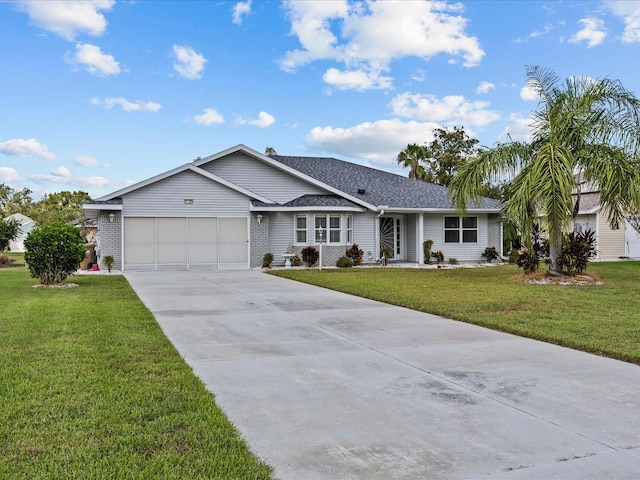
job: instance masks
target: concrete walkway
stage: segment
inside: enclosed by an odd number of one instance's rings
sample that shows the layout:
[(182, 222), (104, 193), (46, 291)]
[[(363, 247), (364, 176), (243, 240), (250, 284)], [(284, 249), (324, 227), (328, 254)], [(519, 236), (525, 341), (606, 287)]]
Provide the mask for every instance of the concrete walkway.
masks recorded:
[(229, 272), (174, 272), (126, 273), (126, 278), (154, 314), (161, 327), (259, 457), (275, 467), (275, 476), (280, 480), (347, 479), (640, 479), (640, 366), (615, 361), (278, 278), (255, 271)]

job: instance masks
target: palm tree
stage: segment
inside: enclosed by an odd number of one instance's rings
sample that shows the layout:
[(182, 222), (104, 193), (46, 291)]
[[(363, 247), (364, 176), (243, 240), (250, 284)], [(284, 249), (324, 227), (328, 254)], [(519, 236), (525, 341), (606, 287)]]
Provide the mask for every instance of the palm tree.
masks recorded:
[(409, 178), (422, 180), (425, 174), (424, 169), (420, 162), (425, 160), (427, 156), (427, 152), (426, 147), (414, 143), (409, 145), (397, 155), (396, 159), (397, 163), (402, 165), (404, 167), (410, 167)]
[(576, 206), (572, 194), (576, 185), (576, 174), (581, 173), (585, 180), (599, 185), (602, 206), (607, 213), (609, 222), (614, 229), (625, 215), (640, 211), (640, 165), (638, 161), (638, 149), (640, 145), (640, 101), (616, 80), (607, 79), (595, 80), (585, 76), (568, 78), (562, 83), (553, 72), (538, 66), (527, 67), (528, 85), (540, 98), (538, 109), (532, 113), (532, 141), (502, 143), (491, 149), (484, 150), (476, 157), (465, 164), (450, 184), (451, 194), (458, 208), (464, 213), (468, 199), (478, 199), (483, 182), (509, 176), (513, 179), (507, 193), (506, 217), (517, 224), (524, 239), (530, 238), (531, 226), (540, 215), (545, 221), (549, 236), (551, 272), (560, 273), (561, 269), (557, 261), (562, 249), (562, 235)]

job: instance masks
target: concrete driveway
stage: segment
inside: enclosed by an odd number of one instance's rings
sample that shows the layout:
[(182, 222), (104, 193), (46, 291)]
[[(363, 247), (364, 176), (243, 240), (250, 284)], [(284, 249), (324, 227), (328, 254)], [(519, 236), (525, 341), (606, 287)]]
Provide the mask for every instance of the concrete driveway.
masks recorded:
[(251, 446), (253, 452), (275, 468), (275, 476), (281, 480), (346, 479), (640, 479), (640, 367), (314, 287), (253, 271), (231, 272), (174, 272), (126, 273), (128, 280), (171, 340)]

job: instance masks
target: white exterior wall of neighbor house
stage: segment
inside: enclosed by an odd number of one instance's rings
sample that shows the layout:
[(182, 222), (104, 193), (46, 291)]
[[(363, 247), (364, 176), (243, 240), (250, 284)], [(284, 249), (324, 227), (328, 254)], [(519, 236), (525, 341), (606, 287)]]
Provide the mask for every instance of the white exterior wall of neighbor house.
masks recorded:
[(473, 243), (445, 243), (444, 216), (460, 216), (455, 213), (446, 214), (430, 213), (424, 215), (424, 240), (433, 240), (432, 251), (435, 252), (440, 250), (445, 254), (445, 259), (454, 258), (460, 261), (478, 261), (482, 260), (482, 254), (489, 241), (488, 215), (485, 213), (474, 214), (473, 212), (468, 212), (468, 217), (477, 217), (477, 242)]
[(409, 262), (418, 262), (417, 241), (416, 235), (417, 225), (417, 214), (407, 214), (403, 219), (406, 226), (404, 234), (405, 242), (404, 241), (405, 252), (404, 259)]
[(248, 190), (279, 203), (285, 203), (306, 194), (327, 194), (328, 192), (316, 186), (295, 177), (285, 172), (256, 159), (240, 153), (236, 153), (210, 162), (201, 166), (205, 170)]
[(629, 222), (625, 221), (625, 241), (626, 245), (625, 256), (631, 258), (636, 259), (640, 258), (640, 234)]
[(504, 255), (503, 247), (502, 223), (500, 214), (489, 214), (487, 218), (488, 220), (488, 236), (487, 247), (495, 247), (497, 251)]
[(597, 259), (604, 260), (616, 259), (626, 255), (625, 235), (624, 224), (617, 229), (612, 229), (607, 219), (601, 209), (596, 213), (576, 216), (569, 226), (570, 231), (575, 229), (582, 230), (588, 228), (595, 232), (596, 237)]

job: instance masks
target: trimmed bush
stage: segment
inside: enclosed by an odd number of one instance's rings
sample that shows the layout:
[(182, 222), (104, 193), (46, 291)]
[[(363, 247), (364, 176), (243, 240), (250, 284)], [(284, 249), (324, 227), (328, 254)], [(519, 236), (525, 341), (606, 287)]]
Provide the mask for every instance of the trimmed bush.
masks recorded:
[(27, 236), (24, 243), (25, 247), (25, 261), (33, 278), (38, 278), (41, 284), (47, 285), (63, 282), (67, 276), (76, 272), (85, 256), (84, 240), (80, 230), (73, 226), (59, 222), (56, 222), (34, 229)]
[(309, 267), (313, 266), (317, 262), (319, 258), (319, 252), (314, 246), (309, 246), (302, 249), (301, 253), (302, 259), (307, 265)]
[(350, 260), (351, 258), (352, 265), (360, 265), (362, 262), (362, 257), (364, 252), (360, 249), (359, 248), (357, 244), (352, 244), (354, 245), (346, 250), (346, 255)]
[(271, 268), (271, 264), (272, 264), (274, 259), (274, 255), (271, 253), (266, 253), (265, 255), (264, 253), (262, 267), (265, 268)]
[(490, 263), (494, 260), (498, 259), (500, 255), (499, 254), (496, 248), (492, 246), (493, 247), (486, 247), (482, 254), (480, 255), (483, 257)]
[(594, 232), (587, 230), (584, 232), (571, 232), (563, 237), (562, 254), (558, 260), (559, 265), (564, 272), (572, 276), (583, 273), (586, 270), (588, 261), (596, 256), (596, 241)]
[(433, 240), (427, 240), (423, 242), (423, 246), (424, 262), (426, 264), (430, 264), (431, 262), (432, 252)]
[(346, 256), (342, 256), (337, 260), (336, 265), (337, 267), (342, 268), (349, 268), (353, 266), (353, 262), (350, 258)]

